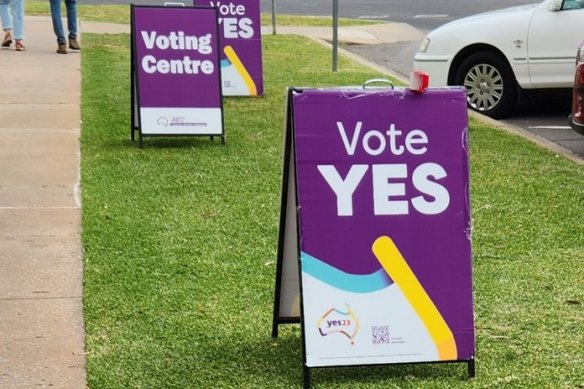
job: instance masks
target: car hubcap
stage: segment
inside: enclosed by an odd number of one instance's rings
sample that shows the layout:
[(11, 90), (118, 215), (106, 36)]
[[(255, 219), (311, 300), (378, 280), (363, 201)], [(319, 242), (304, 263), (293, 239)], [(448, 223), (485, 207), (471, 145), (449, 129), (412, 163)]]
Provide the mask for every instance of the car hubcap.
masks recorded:
[(503, 80), (498, 70), (494, 67), (488, 64), (479, 64), (470, 69), (466, 75), (464, 81), (464, 85), (467, 91), (467, 101), (472, 108), (478, 111), (488, 111), (494, 108), (501, 100), (503, 93)]

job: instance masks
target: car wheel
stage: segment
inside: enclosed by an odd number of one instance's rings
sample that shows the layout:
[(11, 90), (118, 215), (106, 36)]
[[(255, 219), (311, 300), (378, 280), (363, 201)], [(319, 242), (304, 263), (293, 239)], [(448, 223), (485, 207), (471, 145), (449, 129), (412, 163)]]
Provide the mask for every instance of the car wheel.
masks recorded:
[(455, 81), (456, 85), (463, 85), (467, 92), (467, 101), (469, 108), (491, 117), (496, 118), (500, 118), (508, 114), (516, 102), (517, 94), (516, 85), (513, 73), (506, 61), (496, 54), (491, 52), (479, 52), (472, 55), (463, 61), (456, 74)]

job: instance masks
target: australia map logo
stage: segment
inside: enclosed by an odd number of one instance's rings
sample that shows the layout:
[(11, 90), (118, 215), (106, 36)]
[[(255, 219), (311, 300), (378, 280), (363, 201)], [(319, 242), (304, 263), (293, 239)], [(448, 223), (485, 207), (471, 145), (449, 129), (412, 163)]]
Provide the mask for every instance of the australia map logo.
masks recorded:
[(317, 323), (318, 330), (321, 336), (336, 336), (338, 335), (346, 337), (349, 342), (353, 345), (355, 341), (354, 340), (359, 330), (359, 321), (348, 304), (345, 312), (336, 308), (331, 308), (321, 317)]

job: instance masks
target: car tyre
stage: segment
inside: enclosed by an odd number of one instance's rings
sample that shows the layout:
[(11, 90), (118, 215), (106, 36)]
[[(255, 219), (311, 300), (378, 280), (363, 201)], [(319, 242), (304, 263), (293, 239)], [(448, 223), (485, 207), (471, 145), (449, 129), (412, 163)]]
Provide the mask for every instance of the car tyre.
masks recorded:
[(513, 73), (508, 64), (500, 55), (492, 52), (485, 51), (473, 54), (463, 61), (456, 73), (455, 84), (464, 86), (467, 92), (467, 101), (469, 108), (493, 118), (500, 118), (506, 116), (514, 106), (517, 98), (517, 91), (515, 79)]

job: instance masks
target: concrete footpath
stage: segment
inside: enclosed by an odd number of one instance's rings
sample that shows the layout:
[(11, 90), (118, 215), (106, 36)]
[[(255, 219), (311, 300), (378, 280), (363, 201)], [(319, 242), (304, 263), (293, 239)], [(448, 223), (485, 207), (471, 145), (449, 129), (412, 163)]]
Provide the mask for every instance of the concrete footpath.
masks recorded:
[(50, 18), (27, 16), (25, 20), (25, 52), (16, 52), (13, 47), (0, 49), (0, 207), (0, 388), (85, 388), (84, 328), (82, 302), (82, 254), (80, 239), (79, 152), (80, 116), (80, 54), (58, 55)]
[[(79, 162), (81, 71), (80, 53), (72, 51), (67, 55), (56, 54), (56, 42), (49, 17), (26, 15), (25, 20), (25, 52), (16, 52), (13, 47), (0, 49), (0, 201), (0, 388), (64, 388), (78, 389), (86, 387), (83, 308), (83, 266), (80, 236), (81, 226), (81, 208)], [(339, 31), (339, 40), (346, 43), (372, 44), (385, 42), (389, 39), (419, 39), (419, 33), (405, 25), (394, 24), (383, 27), (344, 28)], [(331, 28), (282, 28), (277, 30), (278, 34), (296, 34), (309, 36), (317, 40), (330, 38)], [(97, 33), (129, 33), (129, 26), (82, 22), (79, 31)], [(272, 33), (268, 27), (263, 33)]]

